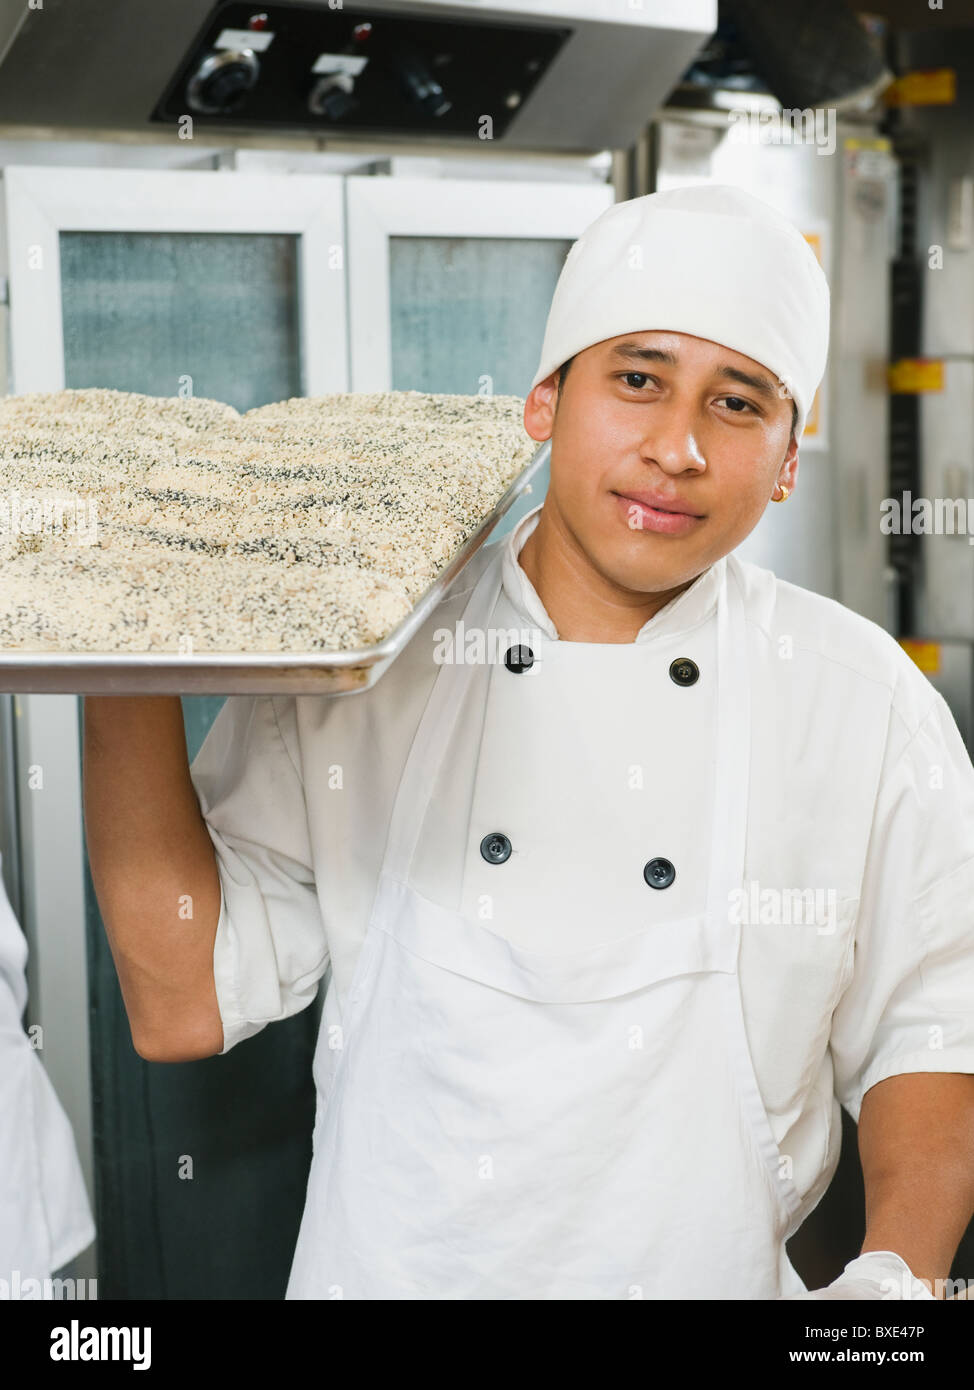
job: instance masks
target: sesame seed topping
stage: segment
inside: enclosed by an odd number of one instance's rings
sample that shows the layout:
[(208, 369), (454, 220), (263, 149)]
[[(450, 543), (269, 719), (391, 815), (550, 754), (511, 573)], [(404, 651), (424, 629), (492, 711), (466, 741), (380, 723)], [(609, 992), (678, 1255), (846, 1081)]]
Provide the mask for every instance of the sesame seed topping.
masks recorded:
[[(412, 391), (338, 394), (284, 401), (245, 411), (205, 398), (155, 397), (100, 388), (6, 396), (0, 404), (0, 648), (55, 652), (179, 652), (261, 652), (340, 651), (378, 644), (404, 618), (533, 457), (538, 445), (524, 432), (521, 397), (437, 395)], [(62, 504), (63, 523), (31, 528), (13, 521), (24, 499)], [(91, 543), (81, 543), (87, 516)]]

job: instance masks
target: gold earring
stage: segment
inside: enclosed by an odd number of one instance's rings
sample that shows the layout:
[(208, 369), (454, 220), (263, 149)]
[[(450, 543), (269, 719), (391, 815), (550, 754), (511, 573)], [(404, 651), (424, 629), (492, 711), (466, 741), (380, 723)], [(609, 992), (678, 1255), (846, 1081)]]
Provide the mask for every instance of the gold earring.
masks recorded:
[(776, 484), (782, 493), (782, 497), (775, 497), (772, 493), (772, 501), (777, 502), (782, 502), (786, 501), (789, 495), (789, 489), (781, 484)]

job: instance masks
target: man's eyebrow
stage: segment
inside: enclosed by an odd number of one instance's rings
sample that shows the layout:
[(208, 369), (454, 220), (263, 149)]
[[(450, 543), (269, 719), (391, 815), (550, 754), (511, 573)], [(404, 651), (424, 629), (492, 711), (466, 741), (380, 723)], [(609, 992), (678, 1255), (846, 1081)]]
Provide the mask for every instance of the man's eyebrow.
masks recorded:
[[(677, 356), (673, 353), (653, 348), (643, 347), (636, 343), (622, 343), (613, 347), (610, 354), (612, 358), (623, 361), (656, 362), (671, 366), (679, 365)], [(748, 386), (763, 396), (770, 399), (778, 397), (778, 390), (770, 378), (755, 375), (727, 365), (721, 365), (716, 370), (716, 375)]]
[(736, 381), (750, 387), (763, 396), (770, 398), (778, 398), (778, 392), (773, 382), (767, 377), (757, 376), (726, 365), (717, 368), (717, 376)]
[(678, 360), (675, 354), (657, 349), (643, 347), (638, 344), (626, 342), (615, 346), (611, 351), (611, 357), (622, 360), (635, 360), (649, 362), (657, 362), (673, 366), (678, 365)]

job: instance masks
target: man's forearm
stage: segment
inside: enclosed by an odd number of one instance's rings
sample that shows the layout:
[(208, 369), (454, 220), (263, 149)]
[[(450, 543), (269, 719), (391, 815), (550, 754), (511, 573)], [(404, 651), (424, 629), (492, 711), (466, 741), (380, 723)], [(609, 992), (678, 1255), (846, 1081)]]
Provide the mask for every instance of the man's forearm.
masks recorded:
[(86, 838), (93, 883), (118, 974), (135, 1047), (148, 1060), (182, 1060), (213, 1055), (223, 1048), (223, 1032), (213, 976), (213, 953), (221, 900), (220, 879), (214, 851), (190, 777), (179, 697), (107, 697), (85, 698), (83, 779)]
[(974, 1212), (974, 1075), (951, 1073), (907, 1073), (890, 1077), (868, 1090), (863, 1100), (859, 1121), (859, 1148), (865, 1184), (866, 1208), (866, 1234), (861, 1253), (888, 1249), (900, 1255), (915, 1275), (929, 1284), (947, 1278), (959, 1243)]

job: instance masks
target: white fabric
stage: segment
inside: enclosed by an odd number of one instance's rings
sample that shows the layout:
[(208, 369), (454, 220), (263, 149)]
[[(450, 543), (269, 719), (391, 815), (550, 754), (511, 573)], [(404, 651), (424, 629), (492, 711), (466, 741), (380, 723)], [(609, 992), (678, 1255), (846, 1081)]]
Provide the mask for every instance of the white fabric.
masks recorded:
[[(745, 873), (760, 890), (833, 890), (836, 930), (750, 919), (743, 924), (739, 973), (744, 1017), (756, 1078), (773, 1137), (807, 1216), (828, 1185), (838, 1160), (840, 1101), (856, 1120), (864, 1091), (887, 1076), (913, 1071), (974, 1072), (974, 770), (945, 702), (888, 633), (835, 602), (794, 586), (732, 554), (719, 561), (648, 622), (633, 644), (563, 644), (539, 627), (538, 600), (515, 558), (537, 520), (537, 507), (499, 544), (480, 551), (438, 610), (371, 691), (347, 697), (232, 697), (225, 703), (191, 770), (218, 859), (223, 896), (213, 964), (227, 1050), (268, 1024), (306, 1007), (331, 961), (325, 1008), (331, 1020), (343, 1018), (379, 880), (395, 794), (438, 668), (433, 660), (438, 628), (452, 631), (483, 568), (501, 558), (503, 579), (491, 626), (526, 630), (542, 661), (537, 675), (513, 676), (502, 666), (472, 668), (472, 696), (447, 739), (412, 870), (420, 894), (449, 912), (477, 912), (484, 892), (499, 899), (491, 929), (523, 950), (586, 949), (614, 940), (632, 922), (700, 913), (706, 902), (706, 852), (701, 845), (714, 750), (707, 740), (714, 684), (716, 597), (722, 570), (730, 566), (742, 583), (752, 695), (752, 723)], [(518, 851), (519, 894), (500, 898), (499, 867), (485, 863), (478, 848), (484, 833), (507, 832)], [(659, 853), (676, 865), (674, 885), (658, 892), (642, 883), (642, 865)], [(697, 661), (702, 678), (682, 689), (667, 674), (677, 656)], [(694, 1101), (687, 1095), (670, 1125), (678, 1125)], [(523, 697), (529, 717), (515, 718), (512, 700)], [(629, 784), (633, 766), (642, 767), (642, 789)]]
[(923, 1282), (914, 1276), (903, 1258), (892, 1251), (871, 1251), (849, 1262), (840, 1276), (825, 1288), (794, 1294), (783, 1295), (781, 1301), (809, 1300), (820, 1301), (865, 1301), (881, 1299), (888, 1300), (934, 1301), (934, 1296)]
[(71, 1127), (41, 1061), (23, 1029), (21, 1019), (27, 1000), (26, 966), (27, 946), (0, 879), (0, 1278), (10, 1291), (29, 1279), (44, 1280), (89, 1245), (96, 1235)]
[[(396, 799), (377, 897), (344, 1018), (327, 1009), (314, 1063), (319, 1103), (307, 1201), (288, 1287), (291, 1299), (522, 1299), (767, 1298), (804, 1287), (787, 1258), (784, 1244), (802, 1200), (781, 1165), (753, 1073), (736, 973), (742, 924), (728, 921), (728, 901), (743, 880), (750, 735), (748, 667), (739, 576), (720, 570), (718, 627), (714, 792), (699, 834), (704, 843), (705, 910), (684, 916), (679, 895), (660, 890), (659, 903), (618, 921), (600, 944), (581, 949), (555, 932), (546, 950), (523, 950), (509, 940), (509, 906), (521, 890), (510, 869), (526, 860), (528, 896), (545, 898), (518, 824), (510, 859), (481, 873), (486, 892), (473, 913), (451, 912), (415, 891), (410, 875), (438, 765), (451, 764), (448, 735), (467, 704), (481, 702), (471, 664), (443, 664), (410, 751)], [(516, 696), (511, 711), (533, 727), (532, 705), (557, 676), (551, 659), (587, 656), (581, 645), (540, 642), (542, 671), (515, 675), (497, 664), (493, 675)], [(467, 629), (485, 631), (502, 581), (499, 564), (484, 570), (462, 616)], [(678, 1128), (659, 1120), (683, 1108)]]
[(826, 277), (804, 236), (782, 214), (751, 194), (729, 185), (698, 185), (662, 191), (615, 204), (601, 214), (571, 247), (556, 284), (533, 388), (575, 354), (602, 341), (628, 333), (661, 330), (684, 333), (719, 343), (764, 365), (789, 389), (798, 407), (796, 438), (800, 440), (812, 400), (824, 373), (829, 340), (829, 291)]

